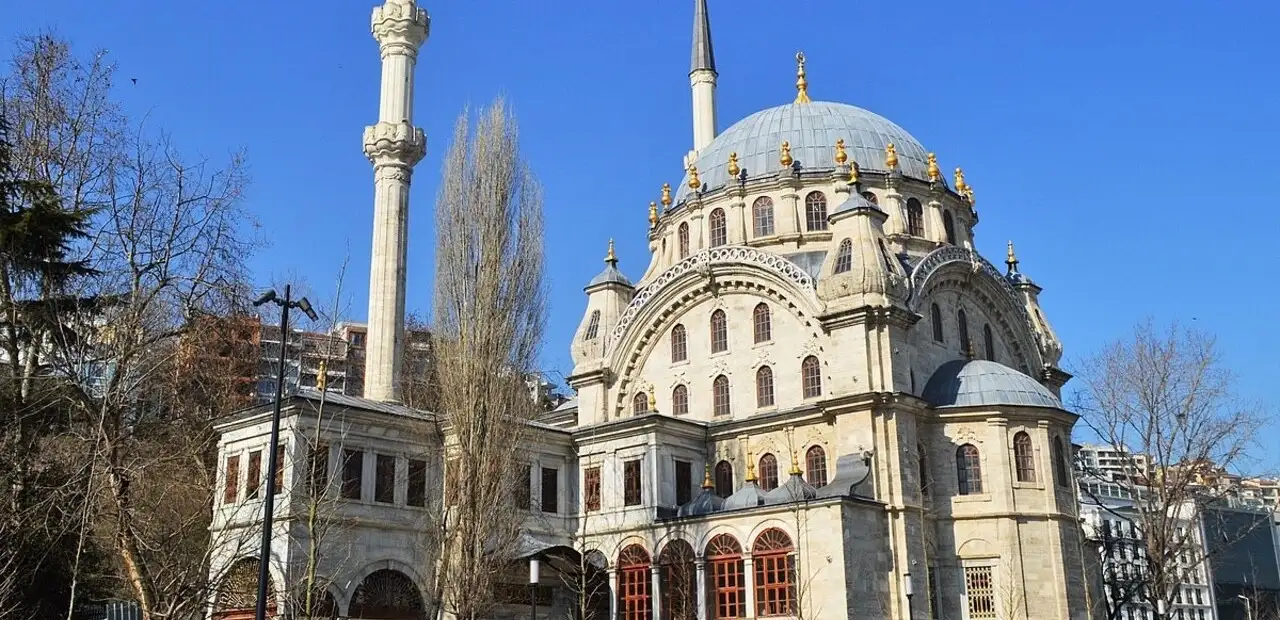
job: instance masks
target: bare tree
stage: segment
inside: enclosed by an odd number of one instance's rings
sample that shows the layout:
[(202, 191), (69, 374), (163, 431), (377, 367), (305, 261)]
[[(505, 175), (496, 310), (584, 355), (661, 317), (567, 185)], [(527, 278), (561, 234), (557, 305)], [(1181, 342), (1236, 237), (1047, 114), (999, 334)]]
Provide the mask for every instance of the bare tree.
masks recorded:
[(1107, 613), (1117, 619), (1126, 604), (1139, 603), (1153, 609), (1171, 608), (1180, 583), (1205, 570), (1207, 553), (1196, 534), (1208, 508), (1231, 501), (1236, 488), (1230, 478), (1248, 465), (1254, 439), (1269, 417), (1262, 411), (1237, 399), (1232, 374), (1224, 367), (1212, 336), (1174, 326), (1160, 331), (1148, 323), (1137, 327), (1132, 336), (1110, 344), (1079, 366), (1083, 389), (1076, 407), (1088, 428), (1119, 457), (1120, 470), (1107, 475), (1098, 471), (1082, 471), (1082, 493), (1108, 511), (1113, 504), (1094, 490), (1103, 485), (1118, 489), (1132, 509), (1115, 512), (1120, 521), (1131, 521), (1136, 531), (1130, 536), (1101, 541), (1103, 554), (1115, 553), (1116, 545), (1140, 546), (1141, 566), (1113, 566)]
[(434, 370), (439, 389), (439, 413), (451, 462), (457, 464), (449, 476), (454, 500), (435, 532), (441, 557), (435, 571), (434, 597), (451, 613), (466, 620), (480, 617), (493, 607), (493, 584), (514, 558), (524, 515), (515, 502), (522, 484), (527, 492), (529, 480), (521, 480), (520, 450), (540, 407), (528, 395), (525, 377), (536, 369), (536, 357), (546, 318), (542, 236), (543, 228), (541, 187), (520, 155), (516, 122), (501, 99), (481, 112), (473, 133), (467, 111), (460, 116), (445, 162), (437, 204), (437, 266), (434, 301)]

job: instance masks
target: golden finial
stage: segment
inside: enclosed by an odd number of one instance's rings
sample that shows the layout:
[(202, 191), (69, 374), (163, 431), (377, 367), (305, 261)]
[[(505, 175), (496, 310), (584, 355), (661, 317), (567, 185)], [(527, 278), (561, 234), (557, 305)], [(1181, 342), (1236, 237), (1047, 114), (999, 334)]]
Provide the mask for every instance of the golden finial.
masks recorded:
[(749, 450), (747, 453), (747, 472), (744, 480), (748, 482), (753, 482), (757, 480), (753, 453)]
[(962, 168), (956, 167), (954, 175), (954, 188), (957, 193), (964, 194), (967, 186)]
[(897, 169), (899, 162), (895, 145), (892, 143), (888, 143), (885, 149), (885, 165), (888, 170), (892, 170)]
[(781, 147), (779, 162), (783, 168), (790, 168), (794, 161), (791, 154), (790, 149), (789, 141), (783, 141)]
[(835, 144), (835, 155), (834, 157), (835, 161), (838, 165), (842, 165), (847, 162), (848, 158), (843, 138), (838, 138)]
[(857, 184), (859, 181), (859, 167), (856, 161), (851, 163), (850, 170), (849, 184)]
[(798, 92), (794, 103), (799, 104), (809, 103), (811, 101), (807, 92), (807, 82), (805, 68), (805, 57), (803, 52), (797, 52), (795, 57), (797, 62), (797, 74), (796, 87)]
[(741, 170), (738, 163), (738, 156), (736, 152), (732, 152), (729, 156), (727, 171), (731, 178), (735, 178), (738, 176)]
[(316, 389), (322, 392), (326, 390), (327, 386), (327, 360), (321, 360), (317, 373), (316, 384)]
[(976, 202), (973, 187), (971, 184), (967, 184), (965, 190), (965, 196), (969, 203), (971, 207), (976, 204)]
[(648, 389), (649, 411), (652, 412), (657, 412), (655, 389), (651, 384)]
[(663, 203), (664, 211), (672, 205), (671, 188), (669, 183), (663, 183), (662, 190), (661, 203)]
[(658, 220), (658, 213), (656, 203), (651, 201), (649, 205), (649, 212), (648, 217), (651, 228), (655, 228), (657, 224)]
[(1017, 272), (1017, 266), (1019, 262), (1016, 257), (1013, 240), (1009, 240), (1007, 244), (1007, 256), (1006, 263), (1008, 267), (1008, 273), (1012, 274)]
[(604, 261), (611, 266), (615, 266), (618, 261), (615, 251), (614, 240), (609, 238), (607, 254)]
[(931, 183), (935, 183), (939, 181), (941, 177), (941, 172), (937, 162), (936, 154), (931, 152), (927, 156), (928, 166), (927, 171), (928, 175), (928, 179)]
[(803, 473), (799, 465), (797, 453), (793, 450), (791, 450), (791, 468), (789, 474), (792, 475), (802, 475)]
[(702, 489), (714, 489), (714, 481), (712, 477), (710, 464), (708, 463), (705, 468), (704, 480), (702, 484)]
[(688, 186), (692, 189), (697, 190), (701, 185), (696, 166), (691, 165), (688, 170), (689, 179), (688, 182)]

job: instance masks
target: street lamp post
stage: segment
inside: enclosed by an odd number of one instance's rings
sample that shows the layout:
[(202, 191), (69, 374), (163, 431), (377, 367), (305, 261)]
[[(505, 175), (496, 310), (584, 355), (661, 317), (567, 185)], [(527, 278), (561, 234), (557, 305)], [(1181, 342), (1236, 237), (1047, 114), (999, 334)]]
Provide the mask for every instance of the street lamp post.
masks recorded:
[(537, 587), (539, 582), (540, 562), (537, 557), (531, 557), (529, 564), (529, 585), (531, 609), (531, 620), (536, 620), (537, 616)]
[(913, 615), (912, 600), (914, 592), (913, 585), (910, 572), (903, 574), (903, 589), (907, 602), (907, 616), (908, 620), (913, 620)]
[(308, 300), (304, 297), (294, 301), (291, 297), (291, 286), (286, 284), (283, 299), (273, 290), (269, 290), (252, 303), (256, 307), (269, 303), (274, 303), (282, 307), (280, 327), (281, 339), (275, 400), (273, 410), (268, 453), (268, 465), (265, 484), (264, 514), (255, 620), (265, 620), (267, 605), (269, 572), (268, 568), (271, 548), (274, 507), (276, 465), (285, 372), (289, 312), (291, 308), (298, 308), (310, 319), (315, 322), (318, 318)]

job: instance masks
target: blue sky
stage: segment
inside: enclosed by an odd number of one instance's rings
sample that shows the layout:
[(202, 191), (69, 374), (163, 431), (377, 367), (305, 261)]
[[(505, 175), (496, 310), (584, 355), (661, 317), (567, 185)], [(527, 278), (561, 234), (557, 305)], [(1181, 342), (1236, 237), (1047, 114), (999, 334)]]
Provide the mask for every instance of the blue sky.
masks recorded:
[[(979, 198), (978, 249), (999, 264), (1007, 238), (1016, 241), (1023, 270), (1046, 288), (1041, 300), (1066, 347), (1069, 361), (1124, 333), (1144, 318), (1181, 322), (1215, 333), (1245, 395), (1277, 405), (1270, 383), (1280, 375), (1276, 288), (1263, 281), (1280, 226), (1273, 186), (1280, 166), (1277, 110), (1280, 4), (1272, 2), (787, 2), (772, 0), (711, 0), (722, 129), (754, 111), (787, 102), (793, 97), (794, 52), (805, 50), (813, 98), (851, 103), (889, 117), (938, 154), (944, 169), (962, 165)], [(335, 275), (349, 254), (345, 301), (353, 318), (365, 316), (373, 171), (361, 152), (361, 129), (376, 119), (380, 58), (368, 30), (372, 2), (344, 0), (221, 0), (214, 2), (18, 0), (5, 7), (5, 37), (51, 27), (85, 51), (105, 47), (119, 66), (118, 97), (130, 112), (172, 132), (179, 145), (215, 158), (244, 147), (254, 179), (246, 200), (273, 244), (251, 260), (260, 281), (306, 280), (317, 299), (333, 298)], [(544, 359), (548, 370), (568, 373), (568, 344), (585, 302), (580, 287), (601, 268), (607, 238), (616, 237), (622, 269), (636, 279), (646, 264), (646, 209), (664, 181), (677, 183), (691, 139), (688, 77), (692, 1), (603, 2), (598, 0), (438, 0), (425, 2), (434, 22), (417, 71), (416, 121), (428, 133), (428, 155), (417, 170), (412, 192), (409, 308), (430, 308), (434, 197), (443, 152), (458, 111), (506, 94), (520, 119), (525, 152), (546, 186), (548, 263), (553, 306)], [(1280, 431), (1262, 442), (1272, 455), (1280, 453)]]

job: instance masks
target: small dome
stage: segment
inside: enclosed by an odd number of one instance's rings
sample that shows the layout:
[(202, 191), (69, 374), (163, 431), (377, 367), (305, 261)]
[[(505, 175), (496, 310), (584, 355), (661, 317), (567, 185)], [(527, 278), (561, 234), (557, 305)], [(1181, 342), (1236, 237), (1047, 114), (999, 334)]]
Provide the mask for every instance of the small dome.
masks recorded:
[(834, 209), (830, 215), (833, 215), (862, 208), (872, 209), (883, 212), (878, 205), (872, 202), (858, 192), (850, 192), (849, 197)]
[(731, 510), (756, 507), (764, 504), (764, 493), (759, 487), (754, 480), (749, 480), (739, 489), (723, 501), (722, 506), (724, 510)]
[(782, 504), (809, 500), (817, 497), (817, 489), (805, 481), (801, 474), (792, 473), (784, 483), (764, 494), (764, 503), (769, 504)]
[(594, 286), (607, 283), (614, 283), (629, 287), (633, 286), (629, 279), (612, 264), (609, 264), (606, 268), (589, 282), (588, 287)]
[(995, 362), (984, 360), (953, 360), (942, 365), (930, 378), (922, 394), (923, 398), (937, 407), (961, 407), (1003, 405), (1045, 407), (1062, 409), (1062, 403), (1050, 390), (1032, 378), (1016, 370)]
[[(835, 144), (838, 139), (844, 139), (849, 158), (862, 170), (885, 171), (885, 147), (893, 142), (898, 155), (898, 169), (906, 176), (918, 179), (928, 179), (927, 152), (920, 142), (899, 126), (883, 117), (858, 107), (840, 103), (815, 101), (810, 103), (786, 104), (757, 112), (739, 121), (721, 133), (700, 152), (695, 162), (703, 186), (709, 189), (719, 188), (729, 181), (727, 166), (729, 153), (737, 153), (740, 167), (751, 177), (779, 171), (780, 148), (783, 141), (789, 142), (792, 157), (806, 169), (834, 169)], [(686, 178), (679, 186), (676, 201), (682, 201), (689, 191)]]

